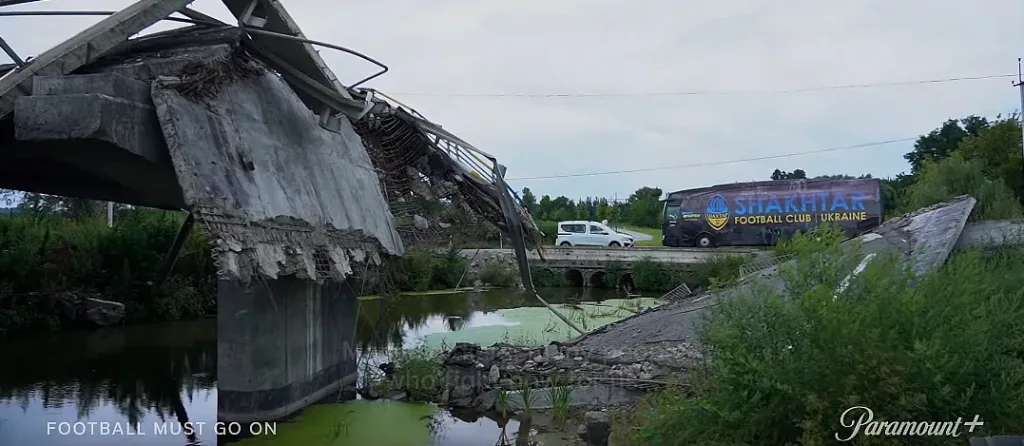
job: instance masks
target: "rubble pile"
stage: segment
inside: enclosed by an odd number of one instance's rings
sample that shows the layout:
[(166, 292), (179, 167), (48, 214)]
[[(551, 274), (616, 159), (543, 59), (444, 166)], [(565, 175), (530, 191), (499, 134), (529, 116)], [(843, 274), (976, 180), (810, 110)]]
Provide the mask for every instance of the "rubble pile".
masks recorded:
[(670, 380), (684, 377), (687, 370), (703, 357), (695, 345), (687, 343), (668, 343), (652, 344), (626, 351), (620, 350), (600, 355), (569, 344), (555, 342), (543, 347), (520, 347), (507, 344), (496, 344), (485, 349), (475, 344), (461, 343), (441, 354), (446, 376), (445, 386), (437, 402), (452, 407), (485, 411), (493, 407), (494, 389), (516, 390), (526, 386), (533, 388), (549, 387), (556, 380), (576, 386), (594, 383), (606, 384), (633, 389), (648, 390), (661, 387)]

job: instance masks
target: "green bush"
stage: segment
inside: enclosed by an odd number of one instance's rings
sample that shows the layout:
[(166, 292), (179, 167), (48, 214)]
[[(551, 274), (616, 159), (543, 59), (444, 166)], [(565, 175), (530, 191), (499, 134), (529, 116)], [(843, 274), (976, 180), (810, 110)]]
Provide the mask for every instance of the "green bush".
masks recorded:
[(984, 161), (978, 159), (964, 160), (959, 153), (954, 153), (951, 157), (936, 163), (930, 162), (925, 164), (916, 183), (910, 186), (906, 193), (904, 212), (910, 212), (924, 207), (943, 202), (960, 195), (970, 195), (979, 201), (972, 216), (977, 220), (1021, 218), (1022, 214), (1021, 204), (1010, 188), (1000, 179), (990, 179), (986, 177)]
[(815, 227), (806, 233), (799, 233), (792, 237), (781, 240), (772, 248), (776, 256), (794, 255), (799, 256), (803, 256), (819, 252), (824, 247), (834, 247), (847, 239), (846, 233), (837, 226), (825, 223)]
[[(785, 274), (788, 296), (765, 294), (734, 299), (712, 308), (704, 338), (707, 360), (693, 371), (691, 392), (666, 391), (644, 400), (619, 444), (672, 445), (694, 444), (717, 445), (835, 444), (835, 434), (847, 435), (849, 430), (840, 430), (839, 415), (849, 407), (860, 405), (872, 408), (876, 420), (943, 421), (980, 414), (986, 425), (975, 436), (1024, 431), (1024, 290), (1020, 286), (1024, 265), (1019, 261), (1024, 249), (1017, 248), (991, 252), (967, 252), (954, 255), (941, 269), (918, 279), (892, 259), (877, 258), (841, 292), (836, 291), (855, 256), (839, 257), (834, 245), (824, 250), (834, 255), (801, 254), (797, 267)], [(909, 444), (906, 437), (860, 437), (860, 444), (884, 445)], [(916, 437), (912, 444), (963, 444), (964, 438)]]
[(680, 271), (667, 266), (663, 263), (650, 260), (645, 258), (632, 263), (632, 267), (634, 282), (636, 289), (640, 291), (668, 291), (678, 286), (684, 279), (684, 274)]
[(557, 287), (566, 286), (564, 277), (557, 274), (548, 268), (536, 267), (531, 267), (531, 275), (533, 282), (536, 287)]
[(740, 267), (746, 263), (747, 259), (741, 256), (729, 255), (714, 256), (708, 260), (700, 262), (694, 265), (692, 270), (686, 280), (687, 285), (692, 289), (700, 287), (704, 288), (718, 286), (723, 286), (735, 280), (739, 277)]
[(435, 353), (424, 347), (400, 350), (393, 357), (396, 369), (396, 387), (406, 391), (411, 402), (426, 402), (434, 400), (440, 392), (444, 384), (442, 364), (437, 358)]
[(109, 229), (104, 218), (67, 219), (53, 216), (28, 217), (24, 216), (0, 217), (0, 332), (56, 328), (58, 322), (51, 298), (59, 292), (82, 296), (96, 296), (126, 304), (128, 321), (156, 321), (181, 319), (215, 311), (215, 269), (209, 246), (200, 230), (194, 231), (183, 249), (171, 277), (154, 296), (150, 290), (185, 217), (183, 213), (141, 209), (128, 212)]
[(479, 279), (483, 282), (492, 286), (501, 287), (512, 287), (516, 285), (516, 280), (518, 275), (518, 271), (512, 267), (497, 263), (491, 263), (486, 266), (480, 274)]
[(394, 273), (395, 285), (399, 291), (424, 291), (436, 289), (452, 289), (458, 284), (460, 279), (464, 280), (463, 275), (468, 265), (468, 260), (461, 255), (459, 250), (453, 248), (441, 255), (437, 255), (429, 251), (421, 249), (409, 249), (402, 258), (397, 259)]
[(543, 242), (547, 245), (554, 245), (555, 241), (557, 237), (557, 222), (548, 220), (541, 220), (536, 222), (540, 231), (544, 233)]

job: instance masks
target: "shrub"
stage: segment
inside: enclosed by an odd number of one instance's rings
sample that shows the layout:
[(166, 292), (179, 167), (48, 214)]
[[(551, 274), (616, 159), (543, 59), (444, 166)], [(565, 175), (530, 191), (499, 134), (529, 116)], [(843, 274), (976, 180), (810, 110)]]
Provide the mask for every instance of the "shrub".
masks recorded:
[(94, 295), (126, 304), (128, 321), (153, 321), (181, 319), (214, 311), (215, 269), (207, 241), (201, 231), (193, 231), (182, 251), (171, 277), (154, 296), (151, 290), (166, 256), (185, 218), (185, 214), (145, 209), (126, 211), (109, 229), (104, 218), (67, 219), (50, 215), (0, 217), (0, 331), (56, 328), (58, 324), (50, 297), (63, 292), (85, 296)]
[(424, 291), (434, 289), (449, 289), (454, 288), (462, 277), (468, 265), (468, 260), (462, 256), (459, 249), (453, 248), (440, 255), (436, 255), (427, 250), (419, 249), (410, 249), (402, 257), (395, 260), (394, 274), (395, 286), (401, 291)]
[(1018, 218), (1022, 216), (1021, 204), (1010, 188), (1000, 179), (990, 179), (986, 177), (984, 161), (978, 159), (964, 160), (959, 153), (954, 153), (951, 157), (936, 163), (930, 162), (925, 164), (917, 182), (906, 191), (904, 212), (908, 212), (945, 201), (960, 195), (970, 195), (979, 201), (974, 212), (975, 219), (1003, 219)]
[(501, 287), (511, 287), (515, 286), (518, 273), (516, 269), (499, 263), (492, 263), (487, 265), (481, 273), (479, 279), (483, 282), (492, 286)]
[(837, 226), (825, 223), (815, 227), (805, 233), (798, 233), (792, 237), (783, 239), (773, 247), (774, 253), (778, 256), (790, 255), (803, 256), (816, 253), (824, 248), (836, 246), (847, 239), (847, 234)]
[[(854, 405), (870, 406), (877, 420), (942, 421), (979, 414), (985, 422), (983, 431), (971, 434), (980, 437), (992, 432), (1021, 432), (1024, 425), (1024, 307), (1019, 279), (1024, 273), (1024, 265), (1018, 261), (1024, 249), (1016, 248), (992, 252), (967, 252), (954, 255), (945, 266), (918, 279), (892, 259), (875, 258), (845, 291), (836, 293), (851, 259), (833, 255), (801, 255), (796, 268), (785, 274), (788, 295), (764, 294), (727, 301), (712, 309), (703, 337), (708, 359), (694, 371), (691, 395), (670, 391), (647, 398), (624, 443), (672, 445), (683, 444), (732, 445), (802, 444), (835, 444), (835, 434), (848, 435), (848, 430), (838, 431), (840, 413)], [(913, 444), (962, 444), (963, 438), (916, 437)], [(906, 437), (872, 437), (869, 444), (905, 444)]]
[(565, 286), (565, 279), (548, 268), (538, 267), (531, 267), (531, 275), (533, 282), (536, 287), (558, 287)]
[(552, 245), (555, 243), (557, 236), (557, 222), (548, 220), (541, 220), (537, 222), (539, 230), (545, 234), (543, 239), (544, 243), (548, 245)]
[(394, 354), (393, 358), (396, 369), (396, 387), (406, 391), (410, 401), (419, 402), (432, 401), (439, 393), (444, 384), (444, 378), (442, 366), (432, 351), (423, 347), (401, 350)]
[(672, 289), (679, 285), (683, 279), (683, 273), (667, 266), (665, 264), (647, 259), (642, 259), (632, 263), (634, 283), (638, 291), (667, 291)]

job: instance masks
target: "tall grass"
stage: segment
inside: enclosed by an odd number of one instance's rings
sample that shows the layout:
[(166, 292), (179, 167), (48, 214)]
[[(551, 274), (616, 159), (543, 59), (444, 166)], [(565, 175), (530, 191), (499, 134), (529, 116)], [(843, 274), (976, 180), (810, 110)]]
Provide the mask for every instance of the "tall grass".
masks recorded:
[(185, 217), (183, 213), (148, 210), (136, 210), (126, 213), (109, 229), (104, 218), (67, 219), (58, 217), (0, 217), (0, 333), (32, 329), (53, 329), (59, 325), (51, 297), (59, 293), (90, 295), (125, 303), (129, 321), (154, 321), (183, 319), (214, 311), (215, 269), (209, 247), (201, 231), (194, 231), (184, 247), (173, 274), (156, 295), (151, 295), (150, 290)]
[(568, 419), (572, 392), (575, 387), (569, 379), (558, 375), (553, 375), (550, 380), (548, 391), (548, 401), (551, 406), (552, 415), (556, 422), (558, 429), (563, 429)]
[[(667, 391), (648, 398), (629, 422), (634, 428), (620, 431), (620, 444), (649, 445), (731, 445), (834, 444), (841, 412), (856, 405), (871, 407), (877, 420), (944, 421), (981, 415), (985, 428), (970, 435), (1024, 432), (1024, 293), (1019, 280), (1024, 277), (1023, 248), (1009, 248), (995, 251), (959, 253), (939, 270), (918, 279), (892, 259), (876, 258), (837, 295), (850, 262), (836, 259), (834, 255), (800, 255), (797, 268), (785, 274), (788, 296), (764, 294), (727, 301), (711, 310), (704, 338), (708, 359), (692, 373), (692, 392)], [(933, 437), (913, 439), (914, 444), (963, 444), (964, 438)], [(905, 444), (906, 437), (859, 438), (865, 444)], [(808, 253), (815, 240), (803, 234), (798, 241)]]

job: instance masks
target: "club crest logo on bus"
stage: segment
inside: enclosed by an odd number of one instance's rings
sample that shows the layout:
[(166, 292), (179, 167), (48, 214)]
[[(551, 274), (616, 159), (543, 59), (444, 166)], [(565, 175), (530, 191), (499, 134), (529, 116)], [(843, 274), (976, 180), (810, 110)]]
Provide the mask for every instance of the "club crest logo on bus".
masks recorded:
[(706, 220), (712, 229), (719, 231), (725, 227), (729, 219), (730, 213), (730, 209), (727, 201), (722, 195), (716, 194), (711, 197), (705, 210), (705, 216)]

